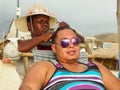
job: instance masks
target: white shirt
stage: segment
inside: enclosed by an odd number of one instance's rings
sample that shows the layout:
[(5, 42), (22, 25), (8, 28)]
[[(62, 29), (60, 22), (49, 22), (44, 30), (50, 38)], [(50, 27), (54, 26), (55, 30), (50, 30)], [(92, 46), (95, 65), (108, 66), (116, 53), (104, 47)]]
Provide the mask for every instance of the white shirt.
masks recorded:
[(18, 40), (24, 40), (31, 39), (31, 34), (28, 30), (28, 32), (24, 32), (18, 31), (18, 36), (17, 38), (15, 34), (17, 33), (11, 33), (13, 32), (8, 33), (7, 37), (8, 41), (9, 39), (10, 41), (5, 47), (3, 51), (3, 54), (9, 58), (11, 60), (15, 60), (20, 58), (21, 51), (20, 53), (18, 50)]

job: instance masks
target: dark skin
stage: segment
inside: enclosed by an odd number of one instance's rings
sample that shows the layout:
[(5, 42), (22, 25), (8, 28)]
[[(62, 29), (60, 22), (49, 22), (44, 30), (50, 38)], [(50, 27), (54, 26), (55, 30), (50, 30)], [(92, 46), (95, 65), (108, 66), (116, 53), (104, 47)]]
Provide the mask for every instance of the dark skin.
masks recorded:
[[(50, 32), (49, 29), (49, 17), (45, 15), (37, 15), (33, 17), (32, 20), (32, 26), (30, 22), (27, 22), (28, 28), (31, 33), (32, 39), (26, 40), (20, 40), (18, 43), (18, 50), (21, 52), (25, 52), (29, 51), (36, 46), (42, 42), (44, 42), (48, 41), (51, 37), (53, 33), (54, 32)], [(33, 25), (33, 29), (32, 31), (32, 27)]]

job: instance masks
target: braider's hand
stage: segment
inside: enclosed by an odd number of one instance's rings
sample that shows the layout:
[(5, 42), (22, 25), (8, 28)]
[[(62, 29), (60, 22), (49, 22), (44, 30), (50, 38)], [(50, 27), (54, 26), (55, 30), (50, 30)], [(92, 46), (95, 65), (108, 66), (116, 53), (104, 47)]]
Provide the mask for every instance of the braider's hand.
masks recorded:
[(49, 41), (52, 36), (54, 32), (52, 31), (48, 32), (43, 35), (44, 40), (42, 41), (45, 42)]
[(60, 21), (58, 27), (61, 27), (68, 26), (69, 28), (69, 24), (63, 21), (61, 23)]

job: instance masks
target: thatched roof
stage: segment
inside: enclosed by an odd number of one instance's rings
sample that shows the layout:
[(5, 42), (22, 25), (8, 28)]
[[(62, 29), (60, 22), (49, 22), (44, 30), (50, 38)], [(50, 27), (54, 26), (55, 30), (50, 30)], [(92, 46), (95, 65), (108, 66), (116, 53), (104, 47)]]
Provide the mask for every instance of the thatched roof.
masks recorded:
[(96, 50), (92, 50), (93, 55), (97, 58), (109, 59), (113, 59), (118, 60), (118, 44), (117, 44), (110, 46), (106, 48), (100, 48)]

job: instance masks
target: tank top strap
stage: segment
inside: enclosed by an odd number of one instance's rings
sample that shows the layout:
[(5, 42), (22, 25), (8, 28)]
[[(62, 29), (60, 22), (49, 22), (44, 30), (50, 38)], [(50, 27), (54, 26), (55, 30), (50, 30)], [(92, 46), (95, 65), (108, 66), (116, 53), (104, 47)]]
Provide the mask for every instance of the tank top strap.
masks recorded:
[(97, 65), (91, 62), (88, 62), (87, 65), (89, 68), (89, 69), (93, 70), (97, 70), (100, 71)]
[(58, 68), (63, 68), (63, 66), (56, 60), (49, 60), (50, 62)]
[[(88, 69), (98, 70), (100, 69), (96, 66), (98, 65), (93, 64), (95, 63), (89, 62), (86, 64), (84, 65), (86, 65), (90, 68)], [(58, 68), (63, 68), (63, 66), (56, 60), (49, 60), (50, 62)], [(81, 63), (80, 61), (79, 63)], [(83, 62), (82, 64), (84, 64)]]

